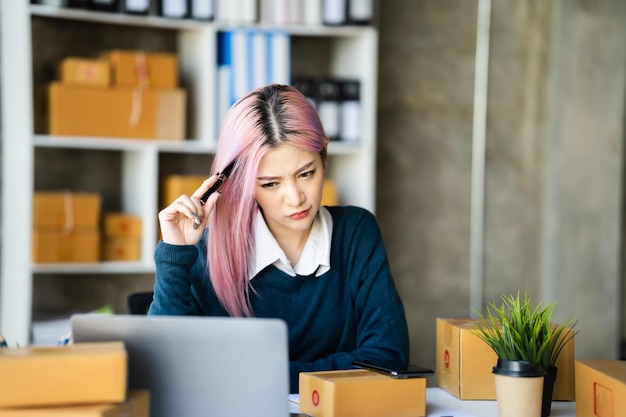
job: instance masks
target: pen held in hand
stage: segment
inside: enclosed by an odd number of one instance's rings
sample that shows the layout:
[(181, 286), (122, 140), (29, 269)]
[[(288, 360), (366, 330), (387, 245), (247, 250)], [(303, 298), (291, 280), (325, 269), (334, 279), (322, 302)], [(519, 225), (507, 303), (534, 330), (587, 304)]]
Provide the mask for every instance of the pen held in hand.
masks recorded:
[(212, 185), (200, 198), (200, 202), (203, 206), (205, 204), (211, 194), (218, 190), (225, 181), (230, 175), (234, 166), (235, 162), (236, 161), (232, 161), (222, 172), (217, 174), (218, 178), (215, 184)]

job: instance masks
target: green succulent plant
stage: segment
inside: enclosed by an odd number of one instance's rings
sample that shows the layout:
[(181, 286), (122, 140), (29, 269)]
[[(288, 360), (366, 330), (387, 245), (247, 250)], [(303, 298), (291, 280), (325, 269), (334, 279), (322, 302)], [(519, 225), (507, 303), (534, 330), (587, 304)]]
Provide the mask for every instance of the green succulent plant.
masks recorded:
[(562, 325), (555, 323), (554, 312), (556, 302), (548, 303), (541, 302), (536, 305), (532, 304), (527, 294), (521, 297), (519, 293), (515, 296), (511, 295), (503, 295), (500, 306), (493, 302), (488, 302), (486, 314), (478, 313), (480, 317), (475, 334), (489, 345), (495, 352), (499, 359), (539, 363), (545, 370), (554, 367), (558, 357), (564, 347), (579, 331), (572, 331), (578, 320), (571, 320)]

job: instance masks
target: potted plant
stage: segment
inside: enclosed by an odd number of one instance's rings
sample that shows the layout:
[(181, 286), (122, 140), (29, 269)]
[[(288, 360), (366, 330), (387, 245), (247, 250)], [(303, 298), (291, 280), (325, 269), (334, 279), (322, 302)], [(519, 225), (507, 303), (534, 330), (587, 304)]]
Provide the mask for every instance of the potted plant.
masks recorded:
[[(501, 304), (488, 303), (486, 315), (479, 314), (482, 320), (478, 321), (476, 335), (492, 348), (499, 359), (493, 370), (496, 380), (496, 393), (500, 417), (523, 415), (527, 417), (540, 416), (545, 417), (549, 415), (556, 372), (555, 363), (564, 346), (575, 334), (571, 329), (576, 323), (572, 321), (562, 326), (554, 323), (554, 303), (533, 305), (526, 293), (522, 299), (518, 291), (518, 295), (503, 295)], [(524, 389), (535, 390), (524, 394), (519, 391), (512, 398), (506, 399), (502, 398), (511, 384), (520, 385), (512, 391)], [(524, 407), (531, 407), (520, 414), (510, 413), (505, 407), (520, 410)]]

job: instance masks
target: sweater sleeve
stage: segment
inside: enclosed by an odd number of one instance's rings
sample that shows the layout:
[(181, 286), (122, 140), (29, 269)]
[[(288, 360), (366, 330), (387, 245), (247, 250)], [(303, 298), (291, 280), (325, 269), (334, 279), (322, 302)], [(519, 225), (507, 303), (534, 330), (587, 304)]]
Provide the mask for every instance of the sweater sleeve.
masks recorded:
[(192, 268), (200, 256), (198, 247), (192, 245), (176, 246), (160, 241), (157, 246), (154, 257), (156, 265), (156, 269), (153, 301), (147, 314), (152, 315), (198, 315), (199, 311), (194, 300), (191, 287), (192, 283)]

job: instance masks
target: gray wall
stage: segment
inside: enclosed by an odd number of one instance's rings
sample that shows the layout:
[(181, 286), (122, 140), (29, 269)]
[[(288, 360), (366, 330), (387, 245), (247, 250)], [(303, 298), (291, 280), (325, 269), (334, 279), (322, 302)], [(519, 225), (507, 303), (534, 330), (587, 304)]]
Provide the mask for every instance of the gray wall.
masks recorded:
[[(493, 0), (491, 7), (486, 134), (482, 300), (499, 301), (501, 294), (527, 291), (534, 301), (556, 301), (559, 322), (578, 317), (577, 358), (617, 358), (621, 329), (621, 298), (622, 175), (626, 62), (626, 3), (619, 0), (587, 1)], [(387, 0), (380, 3), (379, 138), (377, 212), (388, 247), (392, 269), (407, 310), (411, 333), (412, 361), (435, 366), (435, 317), (468, 317), (470, 313), (470, 216), (474, 74), (478, 1), (438, 0)]]

